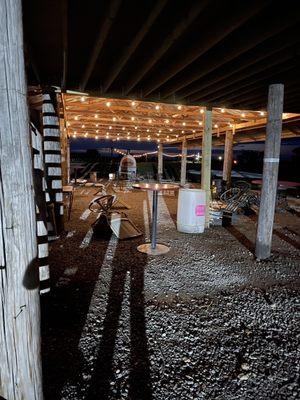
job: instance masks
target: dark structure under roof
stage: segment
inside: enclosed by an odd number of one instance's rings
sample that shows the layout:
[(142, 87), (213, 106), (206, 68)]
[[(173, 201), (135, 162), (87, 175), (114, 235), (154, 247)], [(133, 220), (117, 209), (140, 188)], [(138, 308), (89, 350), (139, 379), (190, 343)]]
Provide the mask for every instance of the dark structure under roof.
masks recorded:
[(250, 1), (189, 0), (33, 0), (23, 1), (25, 41), (29, 85), (53, 85), (72, 90), (77, 90), (105, 97), (130, 98), (196, 105), (206, 105), (245, 109), (266, 109), (267, 89), (270, 83), (285, 83), (285, 112), (300, 112), (300, 56), (300, 3), (293, 1), (254, 0)]

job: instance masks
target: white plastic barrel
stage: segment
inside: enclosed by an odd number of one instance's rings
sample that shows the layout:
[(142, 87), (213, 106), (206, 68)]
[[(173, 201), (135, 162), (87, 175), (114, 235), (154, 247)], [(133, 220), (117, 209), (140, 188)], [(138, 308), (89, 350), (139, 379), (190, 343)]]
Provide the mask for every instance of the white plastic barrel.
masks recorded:
[(178, 203), (177, 214), (177, 227), (178, 231), (186, 233), (201, 233), (204, 231), (205, 223), (205, 219), (206, 195), (204, 190), (198, 189), (189, 189), (181, 188), (179, 191)]

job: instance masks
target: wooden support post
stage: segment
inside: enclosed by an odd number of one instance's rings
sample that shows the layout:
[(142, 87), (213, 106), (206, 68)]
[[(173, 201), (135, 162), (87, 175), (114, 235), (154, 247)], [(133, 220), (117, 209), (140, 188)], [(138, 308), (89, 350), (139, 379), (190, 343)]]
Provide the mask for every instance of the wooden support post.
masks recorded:
[(231, 185), (231, 173), (232, 169), (233, 153), (233, 133), (232, 131), (228, 131), (226, 132), (225, 143), (224, 153), (223, 172), (223, 181), (228, 189)]
[(163, 145), (160, 143), (158, 146), (158, 173), (157, 180), (160, 182), (162, 180), (163, 176)]
[(211, 196), (211, 163), (212, 141), (212, 110), (206, 109), (204, 114), (202, 144), (202, 153), (201, 176), (201, 188), (206, 191), (206, 201), (205, 222), (205, 226), (208, 227), (209, 225), (209, 207)]
[[(57, 233), (59, 233), (64, 229), (63, 217), (64, 209), (63, 204), (62, 181), (61, 149), (61, 142), (59, 120), (55, 108), (55, 104), (56, 98), (53, 92), (43, 93), (43, 125), (44, 147), (45, 173), (50, 200), (54, 207), (55, 221)], [(50, 239), (54, 234), (55, 230), (50, 220), (49, 222), (48, 229)]]
[(182, 143), (181, 163), (181, 167), (180, 184), (182, 186), (184, 186), (186, 182), (186, 175), (187, 157), (187, 142), (185, 138), (184, 139)]
[(38, 268), (36, 260), (37, 254), (36, 223), (29, 124), (23, 48), (23, 36), (21, 0), (1, 0), (0, 5), (0, 36), (1, 40), (0, 53), (0, 183), (0, 335), (0, 397), (9, 400), (19, 400), (24, 399), (43, 400), (42, 383), (40, 333), (40, 313)]
[(68, 144), (69, 140), (67, 135), (67, 131), (63, 119), (60, 119), (60, 133), (61, 153), (61, 158), (62, 178), (62, 185), (67, 185), (69, 181), (68, 176)]
[(273, 227), (276, 200), (279, 162), (282, 125), (283, 97), (284, 97), (284, 85), (280, 84), (274, 84), (269, 86), (267, 114), (268, 112), (267, 120), (263, 172), (263, 178), (257, 231), (256, 240), (256, 255), (257, 259), (265, 259), (271, 256), (271, 250)]

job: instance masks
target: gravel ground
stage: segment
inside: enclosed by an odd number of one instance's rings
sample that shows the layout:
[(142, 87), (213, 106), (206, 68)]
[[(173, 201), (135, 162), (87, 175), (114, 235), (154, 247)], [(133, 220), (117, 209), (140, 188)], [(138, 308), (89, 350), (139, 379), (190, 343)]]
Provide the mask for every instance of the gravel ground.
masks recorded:
[(75, 399), (151, 399), (155, 400), (216, 399), (299, 399), (299, 270), (300, 262), (299, 239), (299, 218), (291, 215), (278, 216), (273, 241), (273, 255), (269, 262), (255, 262), (253, 255), (255, 232), (255, 219), (242, 216), (232, 228), (212, 227), (201, 235), (188, 235), (177, 232), (174, 223), (176, 216), (176, 197), (159, 196), (158, 238), (172, 247), (170, 253), (157, 257), (149, 257), (136, 251), (136, 246), (149, 238), (151, 197), (143, 192), (134, 192), (120, 195), (132, 208), (125, 211), (146, 235), (129, 241), (119, 241), (113, 236), (105, 240), (88, 230), (95, 217), (84, 211), (96, 190), (92, 188), (77, 188), (71, 221), (66, 224), (67, 232), (52, 245), (50, 257), (52, 286), (51, 295), (42, 298), (42, 325), (44, 382), (46, 400)]

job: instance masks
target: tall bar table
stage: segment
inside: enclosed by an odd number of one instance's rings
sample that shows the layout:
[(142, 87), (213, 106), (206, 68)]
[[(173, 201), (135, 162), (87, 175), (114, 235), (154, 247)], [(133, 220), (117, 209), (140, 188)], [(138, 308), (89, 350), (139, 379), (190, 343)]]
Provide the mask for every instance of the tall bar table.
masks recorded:
[(152, 220), (151, 239), (151, 243), (140, 244), (137, 248), (138, 251), (151, 255), (159, 255), (167, 253), (170, 249), (169, 247), (163, 244), (157, 243), (157, 219), (158, 197), (158, 192), (163, 191), (176, 190), (180, 189), (178, 185), (166, 183), (167, 184), (155, 183), (143, 183), (139, 184), (133, 184), (133, 188), (148, 191), (153, 191)]

